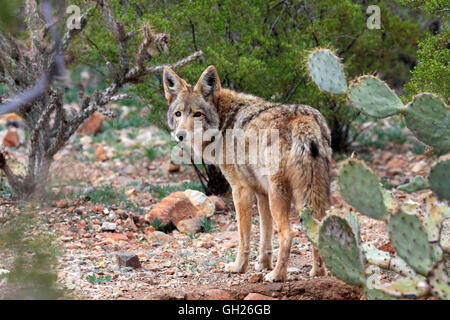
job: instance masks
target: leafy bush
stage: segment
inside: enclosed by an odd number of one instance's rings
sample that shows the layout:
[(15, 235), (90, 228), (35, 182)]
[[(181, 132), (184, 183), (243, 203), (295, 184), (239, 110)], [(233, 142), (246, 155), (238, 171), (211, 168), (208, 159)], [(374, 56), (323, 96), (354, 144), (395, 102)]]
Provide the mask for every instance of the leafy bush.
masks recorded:
[[(342, 149), (348, 145), (351, 125), (355, 113), (341, 96), (331, 96), (318, 91), (307, 81), (308, 75), (302, 64), (310, 49), (317, 46), (332, 46), (342, 56), (348, 66), (346, 72), (352, 77), (358, 73), (382, 72), (387, 80), (401, 85), (408, 81), (410, 65), (402, 60), (415, 60), (415, 41), (419, 36), (419, 25), (382, 1), (374, 1), (381, 9), (383, 30), (369, 30), (366, 26), (365, 6), (358, 1), (342, 1), (326, 0), (302, 2), (244, 1), (229, 0), (225, 1), (157, 2), (150, 5), (144, 0), (123, 1), (113, 0), (116, 15), (131, 30), (139, 31), (143, 22), (149, 22), (157, 30), (164, 30), (170, 34), (172, 43), (169, 54), (157, 46), (151, 54), (152, 62), (165, 62), (173, 57), (179, 57), (192, 50), (201, 49), (205, 54), (205, 58), (184, 68), (181, 74), (188, 82), (195, 83), (203, 70), (211, 63), (218, 68), (223, 86), (257, 95), (266, 99), (289, 103), (305, 103), (318, 108), (327, 118), (332, 131), (334, 149)], [(113, 49), (113, 38), (104, 30), (97, 28), (95, 24), (87, 27), (89, 39), (97, 46), (85, 46), (81, 55), (77, 44), (74, 58), (85, 63), (96, 64), (104, 60), (117, 61), (117, 54)], [(144, 99), (150, 107), (147, 120), (166, 129), (165, 116), (167, 105), (163, 95), (161, 77), (157, 75), (149, 78), (147, 83), (135, 86), (131, 91)]]

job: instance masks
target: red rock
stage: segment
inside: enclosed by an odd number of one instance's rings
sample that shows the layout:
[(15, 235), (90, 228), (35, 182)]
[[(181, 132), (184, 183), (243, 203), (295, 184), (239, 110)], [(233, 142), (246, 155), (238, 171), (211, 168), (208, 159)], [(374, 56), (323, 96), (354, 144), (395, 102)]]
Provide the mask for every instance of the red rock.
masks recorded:
[(345, 201), (340, 191), (333, 191), (330, 197), (331, 205), (337, 207), (335, 208), (339, 208), (343, 206), (343, 204)]
[(135, 225), (134, 220), (130, 217), (129, 216), (125, 222), (125, 227), (128, 227), (129, 228), (135, 232), (139, 231), (139, 228)]
[(186, 219), (182, 220), (177, 223), (177, 229), (181, 232), (187, 234), (193, 234), (201, 231), (202, 227), (201, 228), (201, 223), (199, 218), (193, 218), (191, 219)]
[(210, 289), (205, 292), (205, 298), (209, 300), (234, 300), (234, 298), (230, 292), (226, 290), (220, 289)]
[(182, 192), (175, 192), (164, 198), (144, 217), (148, 222), (152, 222), (157, 217), (164, 225), (172, 222), (176, 227), (179, 221), (192, 218), (202, 217), (202, 213), (194, 206), (186, 195)]
[(97, 219), (93, 219), (92, 222), (94, 224), (100, 225), (102, 223)]
[(152, 226), (150, 226), (144, 229), (144, 234), (148, 235), (149, 234), (150, 234), (155, 231), (155, 228)]
[(393, 248), (391, 243), (389, 242), (388, 242), (378, 247), (379, 250), (391, 253), (391, 254), (395, 254), (395, 249)]
[(79, 134), (90, 135), (96, 134), (102, 131), (102, 119), (103, 118), (102, 114), (98, 112), (94, 112), (78, 131)]
[(20, 145), (20, 138), (18, 134), (15, 130), (9, 129), (11, 130), (8, 130), (4, 138), (3, 139), (3, 145), (6, 147), (16, 147)]
[(249, 277), (248, 282), (251, 283), (256, 283), (261, 281), (263, 277), (263, 274), (259, 273), (255, 274), (253, 274)]
[(114, 240), (127, 241), (128, 239), (127, 235), (119, 233), (103, 232), (105, 233), (99, 233), (98, 236), (100, 236), (100, 237)]
[(226, 204), (225, 203), (220, 197), (213, 195), (208, 197), (213, 203), (215, 206), (215, 210), (218, 211), (223, 211), (227, 210)]
[(7, 113), (9, 114), (5, 114), (1, 116), (1, 120), (7, 121), (10, 120), (20, 121), (23, 119), (20, 116), (14, 113)]
[(202, 243), (201, 247), (207, 249), (209, 249), (215, 246), (214, 242), (204, 242), (206, 243)]
[(97, 160), (102, 161), (108, 160), (107, 159), (107, 157), (105, 153), (104, 148), (101, 146), (99, 147), (95, 150), (94, 154), (97, 159)]
[(64, 208), (68, 207), (68, 201), (66, 199), (62, 199), (58, 201), (56, 205), (59, 208)]
[(139, 258), (135, 253), (131, 252), (118, 252), (116, 254), (119, 266), (131, 267), (137, 269), (137, 268), (141, 268), (141, 264)]
[(278, 300), (278, 299), (271, 297), (267, 296), (257, 293), (250, 293), (243, 299), (246, 300)]
[(130, 232), (126, 232), (127, 238), (131, 240), (135, 239), (135, 236), (133, 232), (129, 231)]
[(406, 162), (403, 159), (399, 158), (393, 158), (393, 159), (389, 161), (386, 165), (388, 169), (389, 170), (387, 170), (390, 175), (394, 175), (399, 174), (403, 172), (406, 166)]
[(392, 158), (392, 153), (388, 152), (383, 152), (381, 156), (381, 161), (384, 163), (388, 161)]
[(105, 206), (101, 205), (99, 205), (94, 207), (90, 210), (93, 212), (98, 213), (103, 213), (105, 209)]

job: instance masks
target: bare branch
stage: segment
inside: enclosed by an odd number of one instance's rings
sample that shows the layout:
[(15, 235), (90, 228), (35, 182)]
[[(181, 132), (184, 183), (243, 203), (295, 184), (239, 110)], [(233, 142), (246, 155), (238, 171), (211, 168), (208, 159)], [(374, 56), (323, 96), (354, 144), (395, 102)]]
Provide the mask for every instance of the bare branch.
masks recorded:
[(78, 34), (83, 30), (86, 25), (88, 20), (87, 18), (90, 13), (93, 9), (95, 7), (91, 7), (81, 16), (80, 21), (80, 28), (76, 28), (68, 30), (64, 35), (62, 41), (62, 51), (65, 51), (69, 45), (72, 38)]
[(165, 66), (168, 66), (174, 69), (180, 68), (187, 64), (196, 60), (205, 55), (201, 49), (185, 58), (181, 59), (173, 64), (147, 67), (143, 70), (141, 70), (137, 67), (135, 67), (129, 71), (125, 77), (126, 81), (135, 81), (139, 78), (146, 75), (158, 73), (162, 72)]
[[(53, 77), (62, 75), (64, 71), (64, 62), (62, 54), (60, 50), (60, 39), (54, 24), (51, 28), (52, 41), (55, 45), (56, 54), (54, 59), (54, 63), (50, 66), (50, 70), (43, 73), (34, 87), (23, 92), (12, 98), (10, 102), (0, 106), (0, 115), (12, 112), (19, 108), (32, 102), (42, 95), (46, 90), (48, 88)], [(45, 1), (41, 6), (43, 15), (46, 21), (47, 25), (51, 25), (53, 20), (52, 17), (51, 6)], [(33, 1), (29, 1), (28, 3), (31, 7), (32, 12), (34, 12)], [(33, 22), (35, 18), (33, 13)]]

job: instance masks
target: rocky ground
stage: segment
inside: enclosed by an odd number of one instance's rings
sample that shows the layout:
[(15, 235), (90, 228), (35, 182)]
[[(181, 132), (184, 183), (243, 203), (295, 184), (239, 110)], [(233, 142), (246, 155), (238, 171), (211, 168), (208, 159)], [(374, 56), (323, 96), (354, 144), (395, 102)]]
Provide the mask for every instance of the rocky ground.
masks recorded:
[[(190, 165), (174, 166), (169, 164), (170, 144), (168, 135), (155, 128), (121, 123), (131, 113), (139, 116), (140, 112), (132, 108), (116, 106), (121, 116), (115, 121), (98, 120), (104, 128), (98, 128), (99, 124), (74, 138), (70, 144), (56, 156), (47, 199), (33, 208), (33, 212), (41, 221), (38, 229), (55, 233), (58, 243), (63, 250), (57, 272), (60, 286), (66, 288), (72, 297), (78, 299), (241, 299), (245, 298), (288, 299), (361, 299), (361, 293), (358, 288), (350, 286), (330, 275), (320, 278), (309, 277), (312, 261), (311, 245), (302, 231), (298, 214), (291, 209), (290, 218), (295, 236), (291, 252), (288, 281), (284, 283), (266, 283), (262, 281), (263, 274), (254, 270), (259, 234), (259, 223), (255, 208), (252, 231), (251, 264), (246, 274), (231, 274), (224, 272), (224, 265), (234, 260), (238, 242), (236, 216), (230, 193), (220, 196), (217, 207), (198, 233), (183, 233), (176, 229), (167, 234), (157, 230), (145, 218), (164, 198), (173, 192), (189, 189), (202, 190), (194, 171)], [(417, 175), (426, 175), (435, 158), (428, 158), (416, 150), (419, 146), (405, 129), (400, 129), (400, 136), (408, 136), (407, 140), (398, 145), (389, 137), (372, 134), (354, 145), (357, 150), (363, 150), (359, 154), (401, 201), (424, 199), (431, 191), (422, 191), (409, 194), (394, 188)], [(361, 234), (363, 242), (372, 242), (378, 247), (389, 247), (384, 223), (359, 215), (361, 223)], [(335, 155), (333, 160), (332, 211), (343, 215), (350, 209), (341, 196), (336, 180), (336, 174), (348, 155)], [(8, 150), (17, 170), (22, 170), (26, 159), (23, 134), (19, 127), (15, 143), (8, 140)], [(0, 221), (6, 221), (8, 217), (23, 210), (23, 206), (11, 200), (6, 183), (2, 182), (0, 205)], [(4, 249), (0, 254), (0, 269), (9, 270), (13, 260)], [(4, 122), (0, 138), (12, 135)], [(382, 124), (379, 130), (389, 132), (389, 124)], [(278, 239), (275, 234), (275, 256), (278, 249)], [(123, 252), (138, 256), (130, 260)], [(0, 292), (7, 287), (4, 280), (0, 285)], [(378, 140), (383, 140), (384, 146), (375, 145)]]

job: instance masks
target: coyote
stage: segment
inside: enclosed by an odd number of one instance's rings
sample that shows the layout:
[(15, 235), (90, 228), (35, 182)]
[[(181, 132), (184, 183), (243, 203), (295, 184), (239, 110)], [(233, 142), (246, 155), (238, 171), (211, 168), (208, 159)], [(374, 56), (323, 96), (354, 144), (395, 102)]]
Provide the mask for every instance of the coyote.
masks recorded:
[[(312, 208), (314, 218), (322, 221), (330, 204), (330, 187), (331, 143), (330, 132), (324, 118), (318, 110), (306, 105), (288, 105), (265, 101), (258, 97), (222, 88), (215, 66), (209, 66), (202, 74), (194, 88), (167, 66), (162, 74), (165, 94), (169, 107), (167, 117), (169, 126), (173, 132), (176, 140), (186, 143), (190, 133), (194, 133), (194, 123), (201, 123), (202, 130), (213, 129), (222, 134), (224, 145), (230, 144), (224, 131), (231, 129), (238, 129), (245, 133), (240, 139), (244, 139), (246, 147), (250, 146), (248, 133), (266, 129), (278, 130), (279, 160), (278, 170), (269, 174), (260, 174), (259, 166), (268, 166), (275, 161), (269, 154), (272, 147), (271, 140), (261, 150), (263, 157), (262, 164), (252, 164), (220, 163), (219, 167), (230, 184), (237, 215), (239, 235), (239, 249), (234, 263), (226, 265), (225, 270), (229, 272), (245, 272), (248, 265), (253, 206), (256, 199), (260, 220), (260, 234), (259, 257), (255, 267), (257, 271), (273, 270), (264, 277), (265, 281), (285, 281), (287, 277), (287, 266), (293, 236), (290, 229), (289, 214), (292, 201), (298, 213), (307, 205)], [(322, 258), (317, 249), (313, 248), (314, 261), (310, 276), (323, 276), (326, 271)], [(271, 219), (275, 220), (280, 242), (276, 267), (272, 269), (272, 245), (273, 223)], [(201, 148), (206, 148), (209, 143), (202, 143)]]

